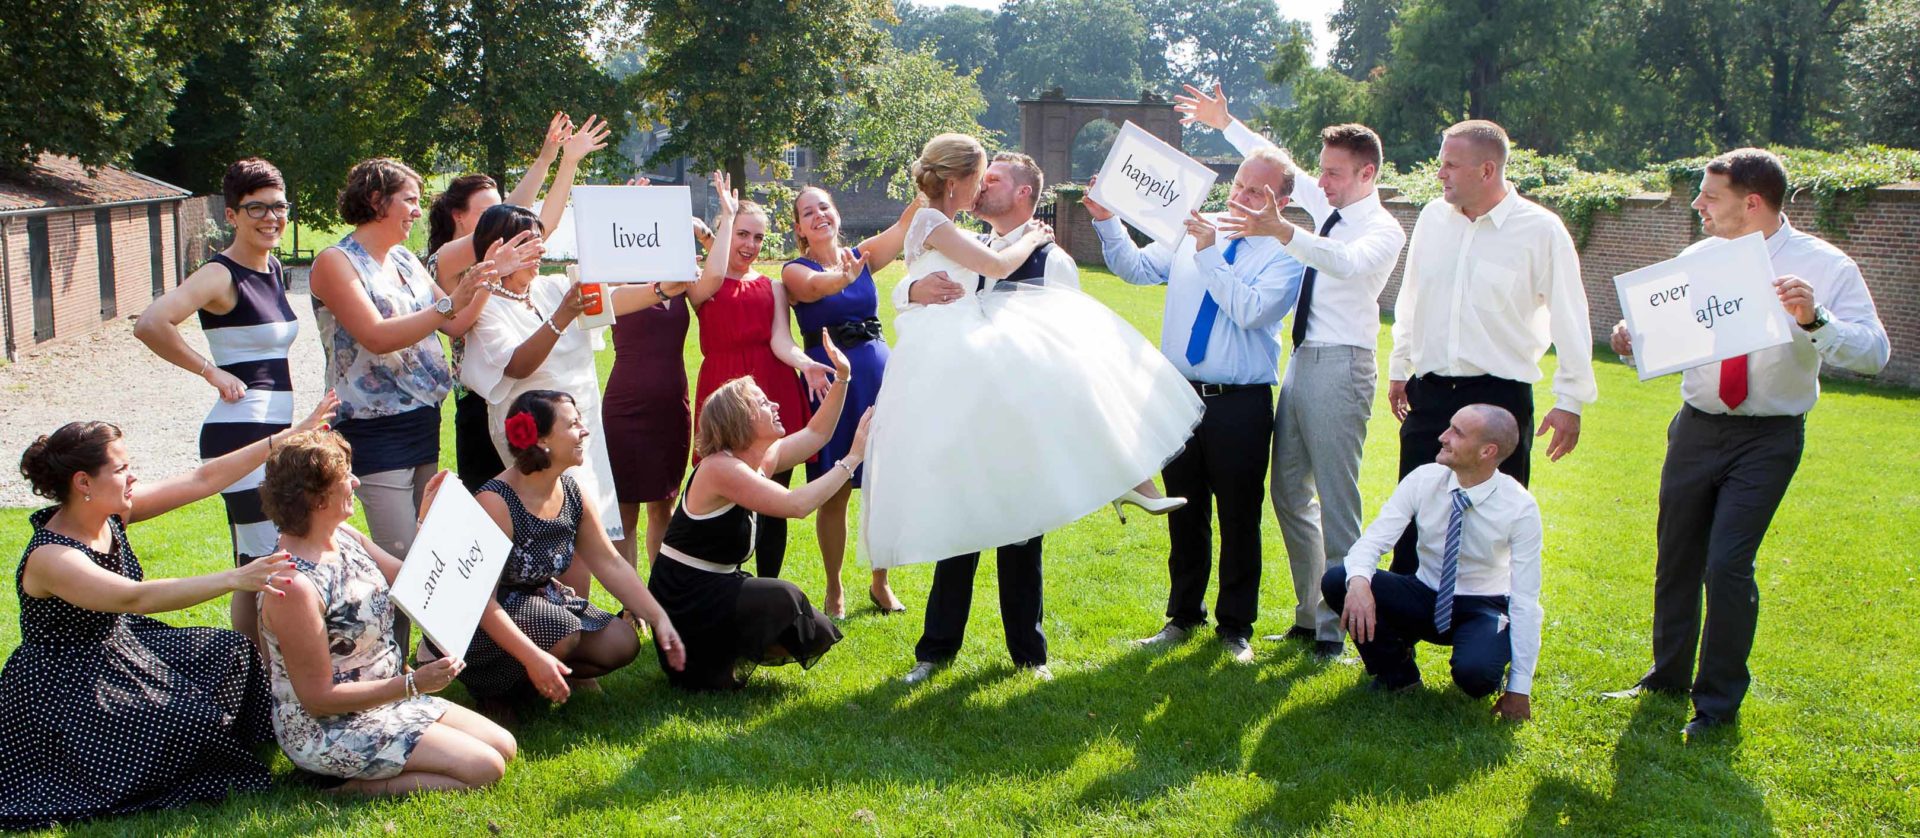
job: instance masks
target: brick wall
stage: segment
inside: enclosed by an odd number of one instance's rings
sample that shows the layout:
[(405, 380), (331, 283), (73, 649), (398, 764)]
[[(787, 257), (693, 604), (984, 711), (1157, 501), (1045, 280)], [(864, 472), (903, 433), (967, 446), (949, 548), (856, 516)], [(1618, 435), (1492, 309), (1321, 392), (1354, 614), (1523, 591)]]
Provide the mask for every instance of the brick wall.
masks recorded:
[[(35, 343), (28, 219), (17, 217), (6, 220), (4, 236), (8, 313), (12, 323), (15, 355), (28, 354), (45, 345), (96, 331), (103, 322), (96, 209), (45, 215), (53, 295), (53, 338), (45, 343)], [(112, 242), (115, 318), (137, 317), (154, 298), (148, 207), (143, 205), (108, 209)], [(179, 254), (174, 235), (173, 204), (162, 204), (160, 212), (163, 284), (166, 289), (178, 285)]]
[[(1891, 339), (1893, 359), (1876, 380), (1920, 390), (1920, 184), (1906, 184), (1875, 189), (1854, 212), (1846, 229), (1837, 233), (1820, 228), (1816, 222), (1817, 208), (1810, 197), (1788, 203), (1788, 217), (1797, 228), (1818, 235), (1841, 248), (1859, 264)], [(1603, 342), (1621, 317), (1612, 277), (1668, 259), (1702, 236), (1687, 196), (1675, 197), (1662, 194), (1631, 197), (1619, 211), (1598, 214), (1580, 259), (1590, 308), (1590, 323), (1596, 341)], [(1056, 231), (1058, 242), (1084, 264), (1101, 264), (1099, 244), (1083, 207), (1062, 204)], [(1402, 198), (1389, 198), (1383, 203), (1411, 235), (1421, 207)], [(1380, 298), (1381, 311), (1391, 313), (1406, 260), (1404, 250), (1400, 262)], [(1286, 213), (1297, 224), (1308, 226), (1306, 214), (1290, 208)]]

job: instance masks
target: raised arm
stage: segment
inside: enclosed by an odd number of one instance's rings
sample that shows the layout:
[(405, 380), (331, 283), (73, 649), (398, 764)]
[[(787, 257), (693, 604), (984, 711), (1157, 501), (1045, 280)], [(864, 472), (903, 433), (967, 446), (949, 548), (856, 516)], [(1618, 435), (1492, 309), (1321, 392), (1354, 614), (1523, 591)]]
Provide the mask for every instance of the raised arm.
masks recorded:
[(775, 356), (785, 363), (803, 374), (812, 396), (816, 399), (823, 398), (827, 389), (827, 375), (831, 369), (807, 356), (803, 348), (793, 340), (791, 322), (791, 308), (781, 283), (770, 280), (774, 301), (770, 346)]
[(570, 136), (562, 146), (560, 164), (555, 174), (553, 186), (547, 193), (542, 204), (540, 215), (544, 230), (549, 234), (558, 229), (564, 214), (580, 161), (593, 152), (605, 148), (610, 129), (606, 121), (595, 114)]
[(851, 480), (851, 473), (862, 461), (868, 416), (863, 416), (852, 450), (842, 461), (844, 467), (830, 468), (818, 478), (794, 489), (775, 483), (735, 458), (706, 459), (694, 480), (696, 493), (715, 499), (720, 503), (732, 502), (758, 513), (785, 518), (803, 518), (815, 511)]
[(310, 277), (310, 290), (314, 298), (329, 309), (342, 328), (357, 342), (373, 353), (384, 354), (398, 351), (421, 341), (457, 317), (485, 289), (471, 271), (452, 295), (455, 318), (449, 318), (430, 308), (389, 318), (381, 315), (365, 292), (345, 254), (331, 248), (321, 252), (315, 260)]
[(710, 178), (716, 193), (717, 212), (712, 233), (712, 241), (699, 279), (688, 293), (689, 304), (697, 308), (719, 291), (726, 277), (735, 220), (740, 200), (732, 189), (729, 176), (723, 172), (715, 171)]
[(1089, 179), (1088, 192), (1081, 201), (1088, 211), (1101, 244), (1103, 258), (1110, 271), (1131, 285), (1159, 285), (1169, 282), (1172, 253), (1172, 244), (1156, 242), (1144, 248), (1135, 245), (1121, 220), (1091, 197), (1091, 189), (1098, 177)]
[(77, 550), (59, 544), (48, 544), (31, 551), (20, 579), (23, 591), (35, 598), (57, 597), (79, 608), (104, 613), (154, 614), (183, 609), (237, 591), (270, 592), (280, 598), (290, 583), (293, 567), (285, 551), (252, 560), (246, 565), (204, 575), (181, 578), (136, 581), (107, 570)]
[(828, 442), (836, 429), (852, 377), (850, 364), (844, 355), (831, 340), (831, 336), (823, 328), (822, 333), (823, 345), (834, 364), (832, 383), (819, 398), (820, 406), (814, 413), (807, 426), (777, 441), (770, 447), (768, 455), (774, 464), (771, 469), (773, 473), (785, 471), (807, 461)]
[(204, 309), (220, 314), (231, 311), (237, 302), (231, 271), (223, 264), (209, 262), (196, 270), (183, 282), (152, 303), (139, 317), (134, 328), (134, 335), (158, 356), (180, 368), (193, 372), (214, 387), (225, 402), (237, 402), (245, 395), (246, 385), (192, 348), (179, 332), (178, 325), (197, 311)]
[(883, 269), (902, 255), (907, 230), (913, 217), (921, 207), (925, 206), (923, 197), (917, 192), (915, 197), (907, 202), (893, 225), (879, 233), (862, 241), (858, 247), (866, 261), (868, 270), (877, 271)]
[(817, 270), (796, 259), (785, 264), (781, 273), (781, 281), (792, 301), (804, 303), (815, 302), (840, 292), (857, 280), (867, 264), (866, 254), (861, 250), (857, 256), (853, 249), (841, 249), (835, 261)]
[(530, 207), (535, 200), (561, 147), (574, 132), (570, 118), (563, 112), (556, 112), (551, 119), (541, 147), (533, 161), (509, 195), (505, 197), (504, 202), (515, 206)]
[(985, 277), (1004, 277), (1016, 271), (1038, 247), (1052, 240), (1052, 230), (1038, 221), (1029, 224), (1026, 234), (1003, 250), (996, 252), (974, 237), (960, 231), (955, 224), (945, 222), (928, 233), (927, 245), (962, 266)]
[(205, 462), (188, 473), (134, 485), (128, 524), (156, 517), (174, 509), (209, 497), (222, 491), (264, 464), (273, 446), (280, 439), (292, 434), (316, 428), (330, 421), (340, 401), (330, 389), (322, 397), (312, 412), (297, 425)]

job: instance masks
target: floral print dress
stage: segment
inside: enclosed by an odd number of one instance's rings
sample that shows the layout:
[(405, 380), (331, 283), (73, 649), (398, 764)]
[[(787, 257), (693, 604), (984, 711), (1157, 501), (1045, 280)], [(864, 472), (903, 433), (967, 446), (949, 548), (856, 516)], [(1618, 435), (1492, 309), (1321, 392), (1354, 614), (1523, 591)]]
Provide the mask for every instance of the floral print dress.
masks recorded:
[[(294, 692), (276, 634), (266, 620), (260, 620), (260, 632), (269, 657), (274, 727), (283, 750), (297, 767), (319, 774), (343, 778), (382, 779), (398, 775), (426, 729), (443, 717), (449, 705), (442, 699), (422, 695), (351, 713), (317, 717), (307, 713)], [(393, 611), (387, 580), (355, 536), (343, 527), (334, 534), (337, 558), (317, 564), (299, 556), (291, 557), (296, 567), (319, 592), (335, 684), (386, 679), (403, 674), (402, 655), (392, 636)]]

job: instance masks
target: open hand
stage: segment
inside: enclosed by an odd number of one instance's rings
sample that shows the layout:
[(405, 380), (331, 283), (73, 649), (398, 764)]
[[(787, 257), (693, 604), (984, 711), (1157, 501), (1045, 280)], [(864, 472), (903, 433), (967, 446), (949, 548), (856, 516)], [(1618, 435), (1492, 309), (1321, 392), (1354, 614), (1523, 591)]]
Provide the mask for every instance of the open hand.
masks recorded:
[(847, 381), (851, 379), (851, 369), (849, 360), (833, 341), (829, 330), (822, 327), (822, 345), (832, 367), (836, 380)]
[(557, 111), (551, 119), (544, 138), (542, 149), (542, 156), (550, 155), (557, 151), (573, 133), (573, 125), (569, 116), (564, 112)]
[(1550, 430), (1555, 431), (1547, 449), (1547, 455), (1550, 461), (1556, 461), (1573, 450), (1577, 444), (1580, 434), (1580, 415), (1560, 408), (1554, 408), (1546, 414), (1536, 432), (1536, 437), (1546, 435)]
[(953, 302), (965, 296), (967, 290), (958, 283), (952, 281), (944, 271), (930, 273), (912, 283), (909, 288), (909, 302), (920, 305), (939, 305)]
[(565, 703), (570, 696), (571, 688), (566, 681), (566, 677), (573, 671), (562, 662), (545, 651), (536, 650), (538, 657), (533, 664), (524, 666), (530, 681), (540, 695), (555, 703)]
[(335, 390), (329, 389), (322, 396), (312, 411), (299, 423), (292, 428), (293, 432), (302, 432), (329, 426), (340, 403)]
[(1265, 189), (1266, 204), (1263, 208), (1255, 209), (1236, 201), (1229, 201), (1229, 214), (1220, 218), (1220, 227), (1227, 232), (1229, 239), (1238, 239), (1253, 236), (1265, 236), (1278, 238), (1284, 242), (1290, 240), (1293, 226), (1281, 216), (1282, 203), (1270, 185)]
[(841, 280), (838, 284), (841, 289), (846, 288), (859, 278), (866, 266), (866, 256), (862, 254), (856, 254), (853, 248), (846, 248), (841, 251), (836, 270), (841, 276)]
[(683, 671), (686, 659), (686, 650), (683, 642), (669, 619), (663, 614), (652, 627), (655, 642), (665, 657), (667, 666), (674, 671)]
[(284, 588), (293, 584), (292, 573), (296, 572), (289, 553), (283, 550), (253, 560), (232, 570), (229, 588), (236, 592), (269, 592), (282, 597), (286, 596)]
[(1785, 275), (1774, 280), (1776, 291), (1783, 306), (1799, 325), (1804, 326), (1811, 324), (1817, 317), (1816, 301), (1812, 287), (1802, 278), (1792, 275)]
[(1195, 252), (1206, 250), (1215, 244), (1216, 230), (1214, 225), (1205, 219), (1196, 211), (1190, 211), (1190, 217), (1185, 223), (1185, 229), (1188, 235), (1194, 237)]
[(1190, 84), (1183, 84), (1186, 95), (1176, 94), (1174, 98), (1176, 111), (1181, 114), (1181, 125), (1190, 125), (1197, 122), (1222, 131), (1231, 124), (1231, 118), (1222, 86), (1217, 81), (1212, 95)]
[(732, 187), (729, 175), (722, 171), (714, 171), (711, 176), (711, 182), (716, 194), (717, 202), (717, 215), (721, 217), (729, 217), (737, 213), (739, 208), (739, 197)]
[(810, 397), (816, 402), (824, 401), (831, 386), (829, 378), (830, 368), (816, 362), (810, 362), (801, 371), (809, 392)]
[(589, 117), (566, 141), (562, 147), (563, 157), (577, 161), (595, 151), (605, 148), (610, 131), (609, 123), (597, 115)]
[(1341, 616), (1341, 625), (1357, 644), (1368, 643), (1374, 639), (1376, 623), (1376, 604), (1371, 592), (1370, 579), (1356, 578), (1349, 582)]

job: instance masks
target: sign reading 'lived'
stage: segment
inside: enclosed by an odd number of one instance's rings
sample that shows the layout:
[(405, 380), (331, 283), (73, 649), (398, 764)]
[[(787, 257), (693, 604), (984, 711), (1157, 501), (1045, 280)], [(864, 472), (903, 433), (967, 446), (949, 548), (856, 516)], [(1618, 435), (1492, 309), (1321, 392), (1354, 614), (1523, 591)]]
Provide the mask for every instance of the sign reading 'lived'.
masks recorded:
[(1217, 176), (1215, 172), (1130, 121), (1122, 127), (1090, 193), (1092, 200), (1117, 214), (1124, 221), (1158, 241), (1176, 241), (1185, 234), (1185, 225), (1190, 213), (1200, 208)]
[(1763, 235), (1756, 232), (1734, 240), (1713, 244), (1673, 259), (1615, 277), (1616, 288), (1634, 348), (1634, 361), (1642, 381), (1791, 342), (1791, 322), (1773, 287), (1774, 273)]
[(696, 264), (691, 218), (691, 194), (687, 186), (575, 186), (570, 194), (575, 220), (573, 231), (578, 252), (580, 281), (592, 284), (607, 284), (668, 281), (681, 283), (689, 279), (689, 266)]

